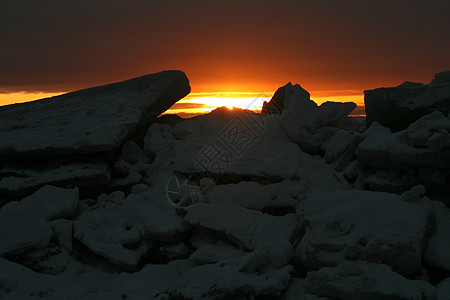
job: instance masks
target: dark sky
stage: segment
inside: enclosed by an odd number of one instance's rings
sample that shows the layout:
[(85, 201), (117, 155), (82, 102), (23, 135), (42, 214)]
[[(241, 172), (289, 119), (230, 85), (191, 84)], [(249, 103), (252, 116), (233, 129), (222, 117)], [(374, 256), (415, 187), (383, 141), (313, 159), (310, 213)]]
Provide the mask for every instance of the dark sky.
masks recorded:
[(193, 92), (229, 90), (272, 91), (289, 81), (297, 82), (309, 90), (360, 90), (396, 84), (406, 80), (428, 82), (434, 73), (450, 69), (450, 0), (370, 1), (186, 1), (80, 0), (76, 1), (48, 0), (0, 0), (0, 91), (66, 91), (121, 80), (167, 69), (180, 69), (186, 72), (191, 81)]

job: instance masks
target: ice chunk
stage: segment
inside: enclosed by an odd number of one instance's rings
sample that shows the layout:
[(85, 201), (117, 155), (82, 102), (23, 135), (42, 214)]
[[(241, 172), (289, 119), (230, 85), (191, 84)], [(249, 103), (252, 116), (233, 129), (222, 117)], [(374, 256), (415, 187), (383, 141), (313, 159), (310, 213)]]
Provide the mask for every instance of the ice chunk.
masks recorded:
[(164, 206), (157, 203), (157, 196), (151, 192), (147, 193), (131, 194), (125, 198), (122, 192), (115, 192), (108, 196), (104, 195), (99, 198), (98, 203), (80, 215), (74, 225), (74, 236), (94, 252), (104, 257), (109, 261), (120, 266), (133, 270), (137, 267), (140, 261), (153, 245), (152, 240), (169, 242), (178, 241), (180, 234), (189, 228), (181, 216), (177, 215), (173, 207), (168, 203)]
[(36, 168), (22, 167), (15, 168), (9, 167), (4, 167), (0, 171), (6, 174), (0, 178), (0, 194), (10, 195), (23, 194), (29, 194), (35, 191), (44, 185), (49, 184), (59, 185), (59, 184), (83, 186), (102, 185), (109, 183), (110, 179), (108, 164), (100, 161), (91, 163), (75, 162), (70, 162), (59, 164), (55, 166), (55, 162), (48, 165), (43, 164)]
[(320, 150), (323, 137), (323, 132), (319, 132), (319, 128), (329, 126), (334, 127), (338, 127), (344, 118), (348, 116), (352, 110), (356, 109), (356, 104), (350, 103), (327, 102), (318, 107), (316, 103), (310, 99), (310, 94), (299, 85), (290, 83), (278, 89), (271, 101), (263, 106), (262, 113), (281, 113), (281, 120), (282, 128), (292, 141), (298, 144), (302, 150), (315, 155)]
[(265, 211), (280, 209), (289, 209), (293, 211), (298, 202), (303, 189), (301, 182), (300, 182), (287, 179), (280, 183), (264, 185), (256, 182), (250, 182), (244, 181), (237, 184), (218, 185), (210, 189), (205, 195), (205, 201), (209, 203), (226, 203), (231, 205)]
[(431, 200), (425, 198), (412, 202), (406, 202), (400, 196), (388, 193), (351, 190), (345, 190), (322, 194), (315, 194), (308, 197), (299, 206), (298, 213), (300, 218), (304, 220), (306, 232), (296, 250), (294, 262), (299, 269), (316, 270), (321, 267), (334, 265), (344, 260), (351, 260), (360, 259), (384, 263), (393, 267), (394, 271), (404, 275), (410, 275), (420, 269), (422, 252), (430, 229), (433, 225), (434, 213)]
[(436, 299), (436, 289), (430, 284), (426, 282), (418, 280), (409, 280), (392, 271), (390, 267), (386, 265), (371, 263), (360, 261), (342, 263), (336, 267), (324, 267), (317, 271), (309, 272), (305, 282), (308, 291), (319, 296), (325, 296), (334, 298), (350, 300), (369, 299), (397, 299), (401, 300), (420, 299), (425, 299), (429, 300)]
[(224, 204), (211, 204), (199, 203), (190, 208), (185, 218), (188, 223), (213, 230), (225, 235), (230, 241), (242, 247), (247, 250), (255, 250), (257, 249), (266, 251), (268, 259), (273, 266), (278, 267), (284, 266), (292, 258), (293, 252), (293, 248), (290, 241), (297, 229), (297, 221), (294, 214), (289, 214), (279, 217), (264, 214), (260, 212), (237, 207), (232, 208), (228, 207)]
[(203, 265), (190, 269), (174, 280), (173, 284), (169, 287), (168, 292), (171, 298), (201, 299), (210, 298), (212, 299), (217, 297), (229, 299), (237, 297), (256, 297), (276, 299), (279, 298), (291, 279), (292, 267), (288, 265), (280, 269), (271, 269), (261, 274), (255, 273), (250, 273), (243, 271), (252, 254), (246, 256), (232, 259), (214, 264)]
[(450, 111), (450, 82), (447, 80), (449, 71), (435, 75), (436, 76), (431, 85), (403, 85), (391, 88), (380, 88), (372, 90), (364, 91), (364, 97), (367, 127), (370, 127), (373, 122), (376, 122), (395, 131), (399, 131), (405, 129), (421, 117), (431, 113), (435, 111), (439, 111), (447, 115)]
[[(366, 137), (364, 141), (360, 143), (356, 153), (359, 160), (364, 166), (377, 169), (400, 170), (406, 170), (418, 168), (427, 168), (450, 169), (450, 148), (443, 148), (439, 150), (427, 147), (415, 147), (407, 143), (408, 140), (417, 145), (419, 137), (424, 132), (428, 132), (423, 139), (424, 145), (431, 136), (426, 128), (428, 125), (432, 126), (431, 122), (425, 126), (422, 118), (418, 122), (420, 125), (420, 131), (413, 123), (407, 131), (402, 131), (394, 134), (387, 128), (375, 123), (365, 132)], [(445, 124), (450, 126), (450, 120), (445, 119)]]
[(50, 186), (44, 186), (35, 193), (19, 202), (14, 201), (7, 204), (0, 209), (0, 239), (2, 242), (0, 245), (0, 255), (21, 254), (30, 250), (37, 249), (41, 249), (47, 247), (54, 234), (53, 230), (47, 221), (64, 218), (72, 217), (79, 203), (79, 199), (78, 188), (70, 189), (66, 189)]

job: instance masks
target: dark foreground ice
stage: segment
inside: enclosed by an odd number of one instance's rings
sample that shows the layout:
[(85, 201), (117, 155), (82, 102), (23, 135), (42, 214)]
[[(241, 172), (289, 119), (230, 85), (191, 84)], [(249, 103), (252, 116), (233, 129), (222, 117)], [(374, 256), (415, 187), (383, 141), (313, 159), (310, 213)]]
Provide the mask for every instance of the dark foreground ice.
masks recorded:
[[(182, 71), (170, 71), (29, 103), (0, 108), (0, 299), (378, 299), (450, 299), (450, 121), (448, 113), (450, 86), (447, 73), (437, 74), (430, 85), (406, 83), (399, 87), (365, 92), (369, 120), (347, 117), (356, 104), (328, 102), (318, 106), (300, 85), (287, 84), (276, 92), (271, 102), (265, 103), (262, 114), (240, 109), (218, 108), (208, 114), (186, 120), (170, 114), (155, 118), (190, 91), (188, 80)], [(385, 119), (393, 112), (400, 117), (391, 124)], [(386, 114), (386, 101), (392, 104), (392, 111)], [(411, 104), (416, 114), (410, 117)]]

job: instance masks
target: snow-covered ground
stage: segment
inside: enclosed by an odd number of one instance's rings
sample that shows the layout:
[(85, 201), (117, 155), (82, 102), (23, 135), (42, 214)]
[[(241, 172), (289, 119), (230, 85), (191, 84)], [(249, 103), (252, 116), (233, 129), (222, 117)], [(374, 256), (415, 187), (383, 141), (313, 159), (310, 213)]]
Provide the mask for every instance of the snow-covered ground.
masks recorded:
[[(149, 113), (147, 107), (160, 107), (174, 99), (141, 99), (139, 95), (120, 93), (99, 98), (112, 103), (104, 112), (108, 120), (98, 119), (99, 128), (91, 142), (80, 141), (74, 132), (83, 132), (87, 110), (81, 98), (64, 103), (68, 111), (79, 109), (73, 116), (47, 114), (48, 120), (39, 125), (36, 118), (21, 121), (23, 128), (14, 128), (12, 117), (0, 122), (0, 151), (9, 155), (0, 166), (0, 299), (346, 299), (450, 299), (450, 218), (448, 189), (450, 166), (449, 116), (441, 111), (432, 112), (415, 121), (406, 129), (395, 133), (375, 122), (368, 129), (362, 120), (346, 117), (356, 105), (349, 103), (326, 103), (318, 107), (300, 86), (289, 84), (277, 91), (276, 102), (264, 106), (280, 108), (276, 113), (259, 113), (238, 109), (218, 108), (208, 114), (189, 119), (166, 114), (149, 124), (141, 116)], [(50, 105), (53, 100), (0, 109), (0, 116), (22, 114), (39, 115), (38, 107)], [(127, 114), (127, 121), (120, 118), (126, 94), (143, 106), (129, 105), (134, 114)], [(49, 126), (55, 122), (60, 124), (45, 134), (32, 136), (36, 126)], [(131, 123), (133, 128), (144, 126), (144, 130), (118, 134)], [(151, 83), (155, 90), (166, 90), (166, 81)], [(32, 159), (39, 151), (51, 148), (44, 159)], [(448, 83), (443, 76), (437, 76), (439, 91)], [(91, 148), (97, 139), (110, 150)], [(24, 147), (13, 148), (20, 133)], [(79, 154), (84, 144), (92, 154)], [(177, 93), (187, 87), (179, 84)], [(160, 114), (158, 109), (149, 114)]]

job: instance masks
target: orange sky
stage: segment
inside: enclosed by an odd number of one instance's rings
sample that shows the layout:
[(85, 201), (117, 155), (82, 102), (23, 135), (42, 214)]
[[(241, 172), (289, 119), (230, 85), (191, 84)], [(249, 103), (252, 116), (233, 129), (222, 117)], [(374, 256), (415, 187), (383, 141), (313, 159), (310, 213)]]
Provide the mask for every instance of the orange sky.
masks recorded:
[(184, 1), (120, 0), (68, 1), (3, 1), (0, 6), (0, 104), (23, 101), (25, 91), (33, 98), (35, 93), (52, 93), (65, 92), (126, 79), (169, 69), (183, 70), (191, 81), (192, 93), (245, 92), (271, 94), (279, 87), (289, 82), (298, 83), (311, 93), (313, 99), (328, 97), (342, 101), (344, 96), (351, 100), (362, 99), (363, 90), (399, 84), (406, 80), (426, 83), (430, 81), (434, 73), (450, 69), (450, 40), (447, 35), (450, 30), (450, 2), (446, 0), (418, 1), (332, 1), (320, 0), (307, 2), (290, 0), (270, 1), (210, 1), (202, 0)]

